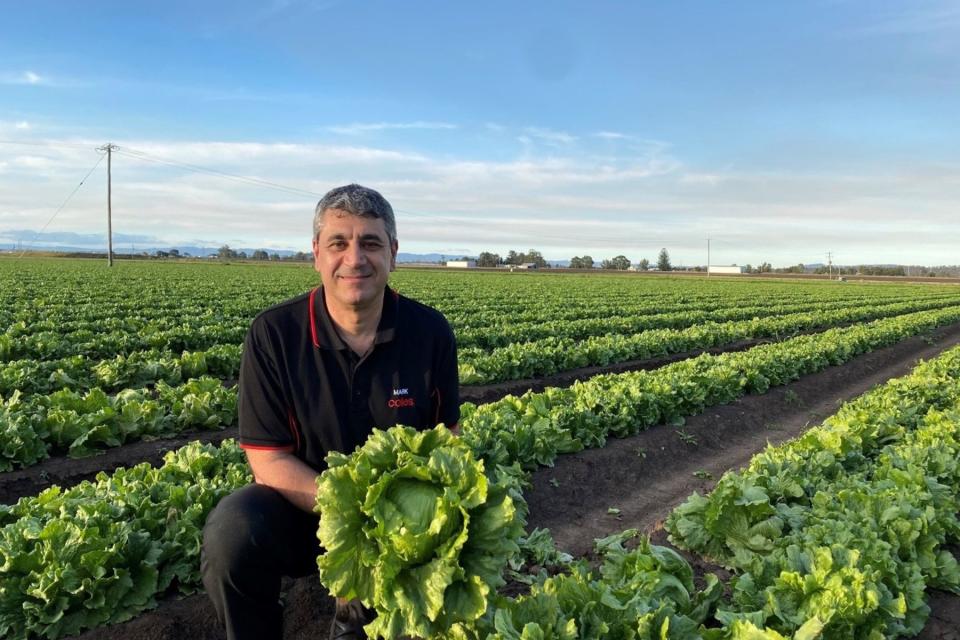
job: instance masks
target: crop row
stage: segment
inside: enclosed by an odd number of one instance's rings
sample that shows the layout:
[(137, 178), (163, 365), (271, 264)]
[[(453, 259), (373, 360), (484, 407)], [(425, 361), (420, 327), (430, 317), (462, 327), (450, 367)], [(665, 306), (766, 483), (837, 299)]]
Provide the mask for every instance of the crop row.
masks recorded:
[[(19, 320), (7, 326), (0, 336), (0, 363), (26, 359), (61, 359), (81, 354), (93, 359), (129, 354), (137, 350), (160, 349), (172, 351), (205, 349), (218, 344), (239, 343), (255, 312), (228, 315), (199, 305), (181, 307), (176, 313), (156, 317), (142, 314), (150, 306), (142, 300), (139, 312), (127, 313), (119, 309), (107, 309), (108, 317), (91, 316), (68, 320), (46, 310), (42, 319)], [(614, 333), (632, 333), (651, 328), (679, 328), (705, 321), (722, 321), (767, 316), (806, 310), (812, 312), (852, 306), (883, 306), (890, 302), (858, 295), (838, 301), (813, 303), (805, 298), (798, 302), (756, 304), (755, 298), (733, 296), (721, 304), (713, 303), (707, 312), (703, 302), (688, 301), (664, 303), (658, 299), (641, 301), (617, 300), (603, 305), (567, 302), (562, 310), (553, 310), (547, 302), (521, 307), (534, 320), (521, 322), (509, 314), (497, 314), (505, 325), (489, 325), (479, 328), (461, 325), (447, 304), (440, 307), (450, 315), (460, 346), (489, 348), (550, 337), (583, 338)], [(481, 315), (495, 312), (489, 308), (490, 301), (478, 308), (475, 302), (465, 323), (474, 324)], [(957, 296), (939, 293), (914, 297), (909, 301), (957, 301)]]
[(249, 325), (248, 319), (222, 324), (201, 320), (183, 321), (166, 329), (148, 325), (132, 332), (124, 328), (105, 332), (92, 323), (89, 327), (65, 333), (55, 330), (39, 331), (20, 336), (0, 333), (0, 363), (29, 358), (45, 360), (63, 358), (81, 354), (92, 359), (108, 358), (138, 350), (161, 349), (175, 351), (207, 349), (220, 344), (237, 344), (242, 342)]
[(548, 388), (542, 392), (528, 392), (519, 397), (507, 396), (495, 402), (478, 406), (465, 402), (461, 409), (462, 436), (493, 465), (518, 462), (526, 468), (552, 465), (556, 455), (604, 445), (608, 436), (625, 437), (659, 423), (682, 423), (684, 417), (700, 413), (705, 407), (728, 403), (746, 393), (761, 393), (832, 365), (842, 364), (859, 355), (960, 319), (960, 306), (942, 310), (920, 312), (798, 337), (778, 343), (758, 346), (746, 351), (716, 355), (705, 354), (653, 370), (596, 376), (566, 388)]
[[(205, 466), (201, 488), (179, 476), (168, 484), (139, 489), (131, 482), (102, 474), (95, 485), (84, 483), (63, 493), (55, 489), (0, 509), (0, 559), (0, 578), (7, 587), (0, 591), (0, 633), (5, 629), (15, 638), (23, 636), (23, 619), (27, 620), (32, 632), (55, 637), (64, 629), (126, 618), (136, 609), (151, 606), (157, 593), (171, 582), (152, 576), (154, 568), (163, 577), (176, 570), (178, 588), (185, 592), (196, 589), (200, 523), (215, 499), (187, 504), (166, 498), (172, 492), (202, 492), (205, 485), (224, 492), (249, 480), (234, 444), (228, 443), (218, 449), (193, 445), (170, 456), (157, 475), (166, 478), (166, 466), (186, 456)], [(463, 439), (489, 467), (519, 463), (528, 468), (552, 463), (556, 454), (604, 444), (607, 435), (627, 435), (659, 421), (672, 421), (700, 410), (706, 405), (729, 401), (748, 390), (758, 392), (867, 351), (960, 317), (960, 312), (954, 309), (919, 313), (759, 347), (743, 353), (701, 357), (654, 371), (599, 377), (567, 389), (553, 389), (478, 407), (463, 405)], [(149, 574), (134, 596), (129, 578), (146, 559)], [(169, 538), (153, 533), (161, 526), (184, 534), (173, 547), (154, 547)], [(193, 515), (191, 528), (178, 528), (186, 511)], [(62, 530), (79, 541), (68, 545), (56, 533)], [(108, 590), (120, 583), (116, 596)]]
[(960, 297), (937, 295), (912, 298), (908, 300), (889, 300), (847, 299), (839, 301), (821, 302), (808, 301), (785, 303), (770, 300), (760, 305), (755, 298), (726, 301), (722, 304), (707, 306), (684, 304), (667, 307), (648, 308), (636, 311), (622, 310), (616, 314), (600, 314), (591, 317), (580, 315), (567, 319), (558, 319), (546, 314), (533, 322), (512, 322), (493, 330), (489, 327), (456, 329), (458, 347), (490, 349), (516, 343), (533, 342), (547, 337), (580, 339), (611, 334), (631, 334), (651, 329), (688, 327), (704, 322), (723, 322), (804, 312), (812, 313), (829, 312), (839, 309), (872, 307), (877, 308), (906, 303), (940, 303), (939, 307), (956, 304)]
[[(160, 381), (154, 395), (145, 390), (126, 390), (111, 397), (98, 388), (83, 393), (66, 389), (48, 395), (14, 396), (0, 405), (0, 471), (30, 465), (55, 453), (85, 454), (94, 449), (115, 446), (149, 435), (171, 434), (187, 428), (218, 428), (235, 422), (236, 389), (225, 389), (213, 378), (203, 378), (172, 387)], [(678, 398), (675, 394), (663, 394), (656, 408), (643, 407), (643, 419), (633, 424), (635, 428), (687, 415), (707, 404), (716, 404), (751, 390), (760, 390), (768, 368), (781, 365), (786, 353), (798, 372), (817, 371), (828, 363), (813, 367), (806, 362), (822, 353), (824, 343), (843, 356), (831, 356), (830, 363), (837, 364), (878, 344), (887, 344), (927, 328), (960, 319), (960, 306), (937, 311), (922, 311), (864, 325), (794, 339), (737, 354), (703, 356), (649, 372), (623, 374), (615, 379), (629, 380), (643, 375), (652, 379), (651, 388), (660, 388), (662, 378), (682, 387), (693, 386), (703, 398), (702, 403), (681, 409), (665, 406)], [(788, 316), (717, 328), (709, 325), (680, 332), (658, 331), (616, 340), (633, 354), (641, 348), (650, 350), (646, 355), (711, 346), (719, 342), (717, 335), (730, 339), (750, 335), (766, 335), (823, 320), (807, 313), (798, 318)], [(554, 388), (530, 397), (537, 416), (552, 416), (553, 407), (559, 407), (559, 418), (537, 423), (547, 432), (534, 438), (562, 453), (570, 442), (605, 440), (595, 426), (569, 426), (570, 410), (563, 407), (576, 405), (580, 421), (588, 414), (582, 400), (596, 393), (591, 388), (608, 379), (600, 377), (564, 390)], [(472, 420), (484, 423), (478, 432), (492, 441), (479, 449), (516, 446), (490, 423), (498, 424), (496, 417), (516, 400), (511, 397), (464, 416), (465, 438)], [(671, 375), (695, 362), (695, 373), (705, 381), (676, 382)], [(619, 389), (609, 399), (621, 414), (629, 410), (620, 401), (638, 393)], [(591, 419), (617, 432), (616, 423), (597, 411)], [(703, 372), (705, 362), (719, 362), (715, 381)], [(841, 317), (846, 321), (872, 316), (869, 309)], [(724, 367), (731, 361), (740, 369), (734, 381)], [(528, 462), (544, 463), (544, 454), (539, 453)], [(793, 353), (796, 344), (804, 344), (807, 352)], [(763, 369), (758, 369), (757, 354), (764, 354)], [(876, 344), (869, 341), (874, 334), (882, 336)], [(516, 410), (521, 415), (529, 409), (522, 406)]]
[(930, 613), (924, 597), (927, 585), (960, 593), (960, 567), (944, 546), (960, 539), (960, 351), (956, 349), (916, 368), (910, 376), (892, 381), (846, 405), (821, 425), (793, 441), (756, 455), (744, 471), (726, 473), (708, 497), (695, 494), (673, 512), (666, 523), (672, 541), (741, 572), (733, 582), (733, 599), (724, 615), (744, 616), (790, 634), (811, 617), (825, 623), (825, 638), (876, 638), (918, 634)]
[[(946, 306), (948, 301), (934, 299), (875, 306), (827, 310), (820, 308), (809, 312), (759, 318), (747, 312), (745, 321), (720, 323), (703, 321), (712, 314), (692, 312), (667, 316), (648, 316), (615, 325), (641, 331), (645, 325), (680, 325), (690, 328), (650, 330), (634, 335), (603, 335), (577, 343), (568, 338), (548, 338), (525, 344), (515, 344), (486, 353), (477, 349), (462, 349), (460, 353), (460, 379), (462, 384), (485, 383), (546, 375), (585, 366), (601, 366), (633, 359), (642, 359), (713, 347), (745, 339), (783, 336), (803, 330)], [(45, 360), (27, 359), (0, 363), (0, 395), (7, 395), (17, 390), (27, 394), (51, 392), (62, 389), (82, 390), (96, 388), (109, 392), (128, 387), (136, 388), (161, 381), (175, 385), (202, 374), (234, 379), (238, 375), (241, 345), (220, 344), (201, 351), (185, 351), (180, 356), (155, 349), (136, 351), (99, 361), (80, 355)]]
[(225, 344), (215, 346), (202, 351), (186, 351), (179, 355), (157, 350), (135, 351), (127, 355), (118, 355), (111, 359), (96, 361), (80, 355), (52, 360), (17, 360), (0, 364), (0, 395), (9, 395), (16, 390), (26, 394), (42, 394), (64, 389), (71, 389), (77, 391), (95, 388), (108, 392), (151, 385), (161, 381), (173, 385), (184, 382), (191, 378), (208, 375), (225, 379), (235, 379), (238, 374), (242, 346)]
[(0, 506), (0, 637), (12, 639), (57, 638), (108, 623), (122, 621), (156, 605), (156, 596), (174, 585), (184, 594), (193, 592), (200, 583), (198, 554), (201, 532), (208, 513), (222, 497), (252, 480), (243, 453), (231, 440), (218, 447), (194, 443), (167, 454), (162, 466), (155, 468), (146, 463), (98, 476), (94, 482), (84, 482), (64, 491), (56, 486), (12, 506)]
[(31, 465), (57, 453), (65, 453), (76, 457), (144, 438), (170, 436), (185, 430), (211, 429), (222, 428), (236, 421), (236, 390), (223, 387), (220, 379), (204, 376), (173, 387), (159, 381), (152, 392), (145, 389), (127, 389), (111, 397), (98, 388), (82, 393), (66, 389), (47, 395), (36, 395), (25, 401), (17, 391), (6, 401), (0, 400), (0, 472)]
[(938, 300), (901, 303), (879, 306), (864, 306), (820, 312), (806, 312), (728, 322), (692, 322), (688, 328), (647, 330), (631, 335), (607, 335), (588, 338), (579, 342), (569, 338), (546, 338), (532, 342), (516, 343), (485, 353), (479, 350), (465, 349), (460, 354), (460, 380), (462, 384), (479, 384), (549, 375), (562, 371), (589, 366), (599, 366), (636, 359), (645, 359), (730, 344), (740, 340), (772, 337), (777, 339), (814, 328), (834, 326), (931, 309), (949, 307), (956, 302)]

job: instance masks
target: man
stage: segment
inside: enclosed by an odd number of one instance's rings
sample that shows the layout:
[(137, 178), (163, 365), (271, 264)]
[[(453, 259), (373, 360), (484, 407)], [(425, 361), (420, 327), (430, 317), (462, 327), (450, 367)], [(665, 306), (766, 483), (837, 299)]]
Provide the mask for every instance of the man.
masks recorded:
[[(316, 571), (318, 515), (314, 513), (316, 481), (328, 451), (351, 452), (365, 441), (373, 428), (401, 424), (428, 429), (441, 422), (454, 427), (460, 419), (456, 351), (453, 333), (441, 313), (397, 294), (387, 287), (388, 273), (394, 269), (398, 246), (392, 206), (377, 191), (353, 184), (327, 192), (316, 207), (313, 232), (314, 266), (323, 284), (312, 291), (268, 309), (255, 318), (246, 339), (240, 373), (238, 406), (241, 446), (245, 451), (256, 482), (223, 499), (210, 515), (205, 526), (201, 564), (204, 584), (230, 639), (280, 639), (282, 631), (282, 610), (279, 600), (281, 576), (304, 576)], [(358, 602), (339, 601), (330, 637), (345, 640), (365, 637), (361, 628), (369, 615)]]

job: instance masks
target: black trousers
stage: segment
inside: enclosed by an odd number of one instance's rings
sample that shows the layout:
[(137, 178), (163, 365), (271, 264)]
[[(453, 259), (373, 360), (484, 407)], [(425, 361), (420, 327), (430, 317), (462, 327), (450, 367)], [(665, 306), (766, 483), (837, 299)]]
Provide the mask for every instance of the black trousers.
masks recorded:
[(316, 560), (321, 550), (316, 534), (320, 519), (295, 507), (276, 491), (263, 485), (251, 484), (222, 499), (209, 516), (203, 532), (201, 559), (202, 580), (230, 640), (282, 640), (282, 608), (279, 600), (282, 576), (299, 577), (317, 572)]

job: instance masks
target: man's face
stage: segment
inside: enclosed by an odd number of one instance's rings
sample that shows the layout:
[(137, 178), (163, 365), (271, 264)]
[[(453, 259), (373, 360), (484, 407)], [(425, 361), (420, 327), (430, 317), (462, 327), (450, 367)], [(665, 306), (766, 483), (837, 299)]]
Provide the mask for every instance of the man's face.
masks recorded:
[(321, 277), (328, 305), (335, 305), (344, 310), (363, 308), (378, 300), (395, 265), (397, 243), (389, 240), (383, 220), (358, 216), (336, 209), (330, 209), (324, 214), (322, 230), (313, 241), (314, 267)]

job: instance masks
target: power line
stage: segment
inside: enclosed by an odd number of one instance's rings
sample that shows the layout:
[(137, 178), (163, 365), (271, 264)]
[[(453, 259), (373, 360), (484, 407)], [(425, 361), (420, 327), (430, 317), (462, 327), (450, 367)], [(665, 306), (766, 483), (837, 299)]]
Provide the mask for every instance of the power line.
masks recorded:
[[(175, 167), (192, 172), (210, 175), (224, 179), (301, 196), (308, 196), (319, 199), (323, 194), (262, 179), (227, 172), (212, 168), (169, 159), (128, 147), (112, 146), (115, 152), (138, 160)], [(429, 214), (394, 208), (395, 211), (411, 217), (438, 222), (448, 221), (452, 223), (462, 224), (462, 220), (456, 217), (457, 211), (444, 214)], [(673, 243), (683, 243), (688, 240), (668, 239), (640, 242), (634, 241), (627, 243), (637, 248), (662, 246)], [(593, 238), (591, 242), (611, 246), (623, 246), (624, 242), (619, 239)], [(538, 233), (539, 238), (567, 242), (572, 238), (546, 233)], [(58, 146), (58, 144), (0, 140), (4, 143), (43, 146)], [(62, 146), (82, 146), (66, 143), (58, 143)], [(44, 229), (53, 221), (51, 217)], [(102, 156), (97, 164), (102, 160)]]
[(18, 258), (22, 258), (28, 249), (30, 245), (36, 238), (38, 236), (44, 232), (45, 230), (54, 219), (65, 207), (75, 194), (85, 182), (86, 180), (100, 164), (105, 156), (105, 154), (101, 154), (99, 159), (91, 169), (87, 173), (80, 182), (67, 197), (42, 228), (34, 236), (27, 244), (27, 248), (23, 249)]
[(307, 195), (313, 197), (322, 197), (322, 194), (261, 179), (229, 173), (215, 169), (168, 159), (125, 147), (119, 147), (116, 152), (137, 159), (182, 168), (194, 172), (207, 174), (248, 184), (264, 187), (297, 195)]

